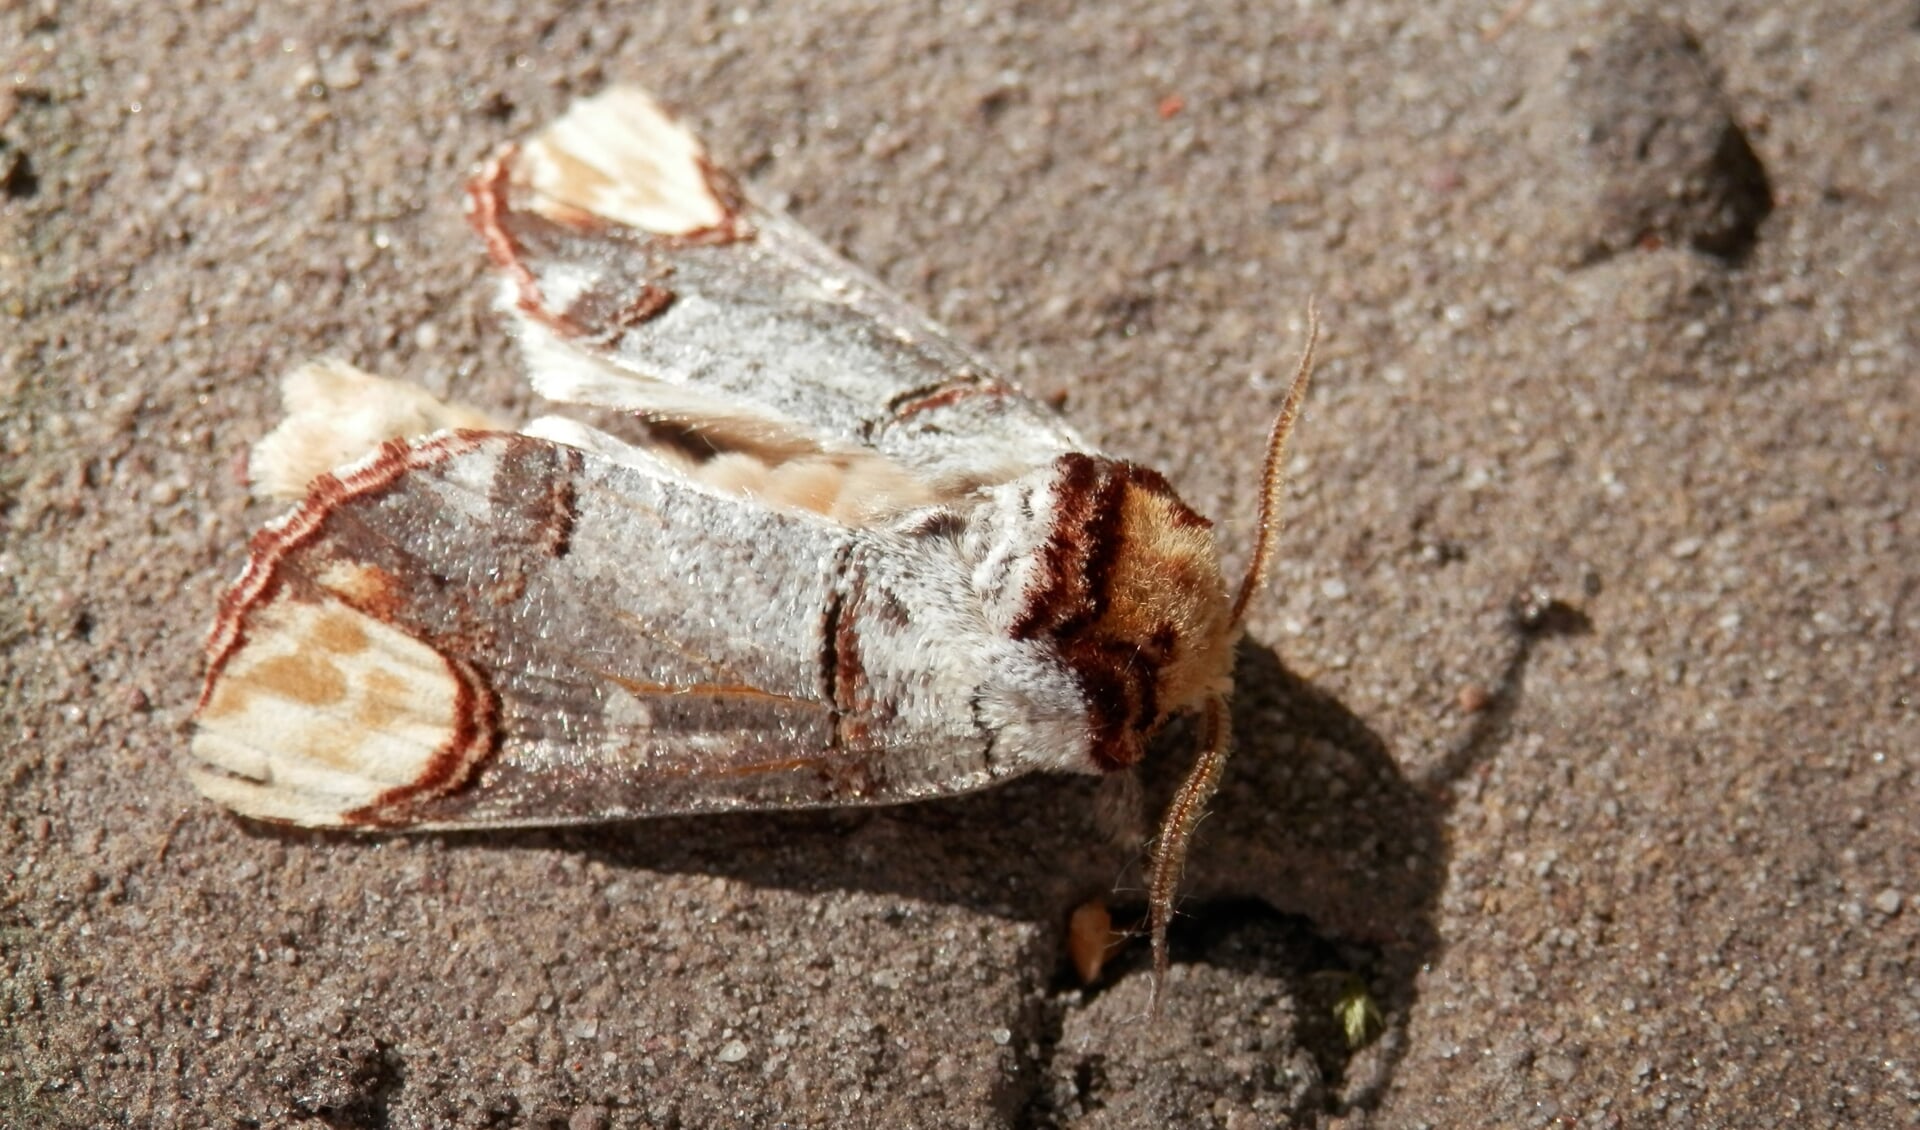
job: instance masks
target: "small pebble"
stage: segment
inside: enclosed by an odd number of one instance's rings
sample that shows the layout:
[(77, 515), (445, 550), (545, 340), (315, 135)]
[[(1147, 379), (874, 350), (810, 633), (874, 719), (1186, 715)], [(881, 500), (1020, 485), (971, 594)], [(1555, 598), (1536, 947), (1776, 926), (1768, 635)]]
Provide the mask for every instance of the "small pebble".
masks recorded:
[(1575, 1062), (1571, 1057), (1560, 1054), (1549, 1054), (1540, 1058), (1537, 1065), (1543, 1073), (1557, 1082), (1565, 1083), (1571, 1080), (1575, 1073)]

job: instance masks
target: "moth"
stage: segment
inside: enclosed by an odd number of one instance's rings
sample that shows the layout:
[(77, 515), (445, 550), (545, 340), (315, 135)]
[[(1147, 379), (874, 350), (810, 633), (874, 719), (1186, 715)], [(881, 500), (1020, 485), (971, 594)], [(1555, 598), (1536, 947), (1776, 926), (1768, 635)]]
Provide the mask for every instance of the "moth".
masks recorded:
[(1235, 642), (1273, 550), (1284, 445), (1306, 390), (1317, 322), (1268, 442), (1256, 551), (1235, 593), (1224, 582), (1212, 528), (1153, 470), (1103, 455), (935, 324), (775, 210), (754, 204), (687, 130), (641, 90), (613, 87), (487, 161), (468, 186), (469, 217), (494, 264), (534, 392), (563, 410), (515, 428), (478, 409), (330, 361), (299, 368), (285, 381), (286, 419), (253, 450), (255, 485), (298, 505), (254, 535), (246, 568), (219, 604), (186, 772), (202, 794), (250, 818), (307, 826), (415, 830), (569, 824), (684, 813), (894, 803), (962, 794), (1033, 772), (1116, 773), (1136, 765), (1171, 717), (1198, 713), (1201, 749), (1153, 843), (1149, 893), (1157, 992), (1167, 967), (1165, 933), (1188, 842), (1223, 769)]

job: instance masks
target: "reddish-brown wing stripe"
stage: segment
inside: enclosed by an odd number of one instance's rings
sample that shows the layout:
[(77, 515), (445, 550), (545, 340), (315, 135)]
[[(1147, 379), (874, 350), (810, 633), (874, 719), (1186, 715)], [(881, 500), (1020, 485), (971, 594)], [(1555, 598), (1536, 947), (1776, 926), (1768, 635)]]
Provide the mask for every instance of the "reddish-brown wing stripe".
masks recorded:
[(517, 146), (509, 144), (499, 150), (468, 183), (468, 221), (485, 244), (490, 260), (511, 279), (517, 290), (517, 306), (530, 315), (541, 316), (545, 307), (537, 280), (522, 260), (519, 246), (508, 228), (507, 218), (511, 213), (508, 197), (510, 172)]
[(962, 379), (896, 398), (888, 404), (892, 414), (891, 423), (896, 423), (915, 415), (951, 406), (964, 400), (979, 397), (1002, 398), (1020, 395), (1014, 389), (999, 381), (969, 376)]
[(271, 599), (281, 580), (279, 570), (284, 559), (319, 535), (330, 513), (347, 500), (382, 492), (406, 474), (472, 450), (496, 433), (460, 431), (415, 444), (393, 439), (355, 466), (315, 478), (304, 501), (292, 513), (262, 529), (251, 541), (249, 559), (241, 576), (224, 597), (206, 645), (207, 673), (197, 710), (204, 710), (214, 687), (232, 654), (245, 643), (245, 619), (252, 608)]
[(570, 548), (578, 516), (576, 486), (584, 464), (580, 450), (556, 445), (527, 445), (519, 448), (514, 457), (501, 459), (488, 494), (493, 512), (518, 519), (508, 524), (515, 529), (526, 527), (525, 541), (543, 558), (564, 558)]
[(864, 573), (852, 565), (850, 549), (843, 549), (833, 565), (836, 581), (824, 618), (821, 675), (825, 701), (832, 705), (834, 723), (832, 737), (836, 751), (862, 748), (867, 742), (866, 712), (872, 707), (861, 656), (857, 619), (865, 588)]

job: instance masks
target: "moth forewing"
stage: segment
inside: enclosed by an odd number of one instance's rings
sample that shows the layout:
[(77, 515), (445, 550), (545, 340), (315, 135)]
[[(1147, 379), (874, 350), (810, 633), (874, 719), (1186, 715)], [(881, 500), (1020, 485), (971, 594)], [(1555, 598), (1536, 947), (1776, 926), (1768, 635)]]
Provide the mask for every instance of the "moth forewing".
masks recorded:
[[(865, 451), (910, 469), (928, 488), (952, 497), (1018, 476), (1087, 445), (1054, 413), (1024, 396), (984, 359), (784, 216), (755, 203), (709, 161), (702, 144), (642, 93), (620, 88), (575, 104), (556, 124), (498, 153), (469, 188), (469, 215), (505, 280), (504, 305), (527, 351), (534, 389), (554, 400), (631, 412), (696, 428), (724, 451), (752, 452), (742, 427), (834, 452)], [(599, 173), (576, 185), (560, 173), (606, 166), (597, 149), (630, 154), (669, 134), (653, 160), (625, 163), (636, 199), (681, 195), (688, 183), (707, 186), (701, 216), (724, 215), (710, 226), (690, 232), (685, 221), (647, 222), (625, 206), (594, 211), (588, 202), (606, 197)]]
[(254, 817), (306, 824), (414, 828), (569, 822), (720, 809), (891, 802), (958, 793), (1088, 756), (1078, 687), (1044, 643), (985, 632), (951, 525), (971, 516), (928, 508), (890, 526), (850, 529), (805, 511), (777, 508), (530, 435), (455, 433), (413, 444), (389, 443), (366, 461), (318, 480), (303, 507), (257, 539), (250, 581), (232, 595), (217, 632), (191, 771), (205, 792)]
[[(261, 532), (215, 623), (188, 773), (205, 794), (251, 817), (302, 824), (411, 829), (560, 823), (718, 810), (888, 803), (961, 793), (1034, 771), (1113, 772), (1133, 766), (1171, 716), (1200, 711), (1210, 740), (1155, 847), (1152, 904), (1157, 970), (1185, 845), (1226, 753), (1224, 714), (1241, 611), (1256, 575), (1230, 600), (1209, 526), (1156, 472), (1102, 455), (930, 321), (775, 212), (756, 206), (710, 163), (700, 142), (638, 90), (618, 89), (578, 104), (554, 125), (491, 159), (469, 187), (469, 215), (499, 271), (535, 389), (562, 408), (516, 432), (410, 389), (342, 369), (310, 371), (258, 469), (281, 491), (314, 475), (298, 508)], [(1261, 551), (1271, 540), (1277, 456), (1270, 455)], [(317, 475), (357, 442), (371, 453)]]

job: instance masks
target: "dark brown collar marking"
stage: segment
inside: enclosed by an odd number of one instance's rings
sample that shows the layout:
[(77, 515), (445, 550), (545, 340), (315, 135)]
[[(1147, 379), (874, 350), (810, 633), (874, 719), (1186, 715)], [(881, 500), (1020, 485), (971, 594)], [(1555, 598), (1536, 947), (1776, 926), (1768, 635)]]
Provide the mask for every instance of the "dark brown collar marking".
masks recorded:
[(1140, 759), (1146, 738), (1160, 723), (1159, 676), (1179, 643), (1179, 628), (1171, 622), (1137, 625), (1128, 610), (1113, 608), (1116, 567), (1124, 555), (1139, 551), (1131, 542), (1145, 531), (1127, 529), (1127, 492), (1132, 490), (1165, 499), (1170, 520), (1178, 526), (1208, 526), (1206, 520), (1183, 505), (1160, 474), (1133, 464), (1071, 452), (1056, 461), (1053, 525), (1043, 552), (1044, 572), (1011, 630), (1015, 639), (1051, 638), (1080, 684), (1094, 729), (1090, 755), (1103, 770), (1123, 769)]

